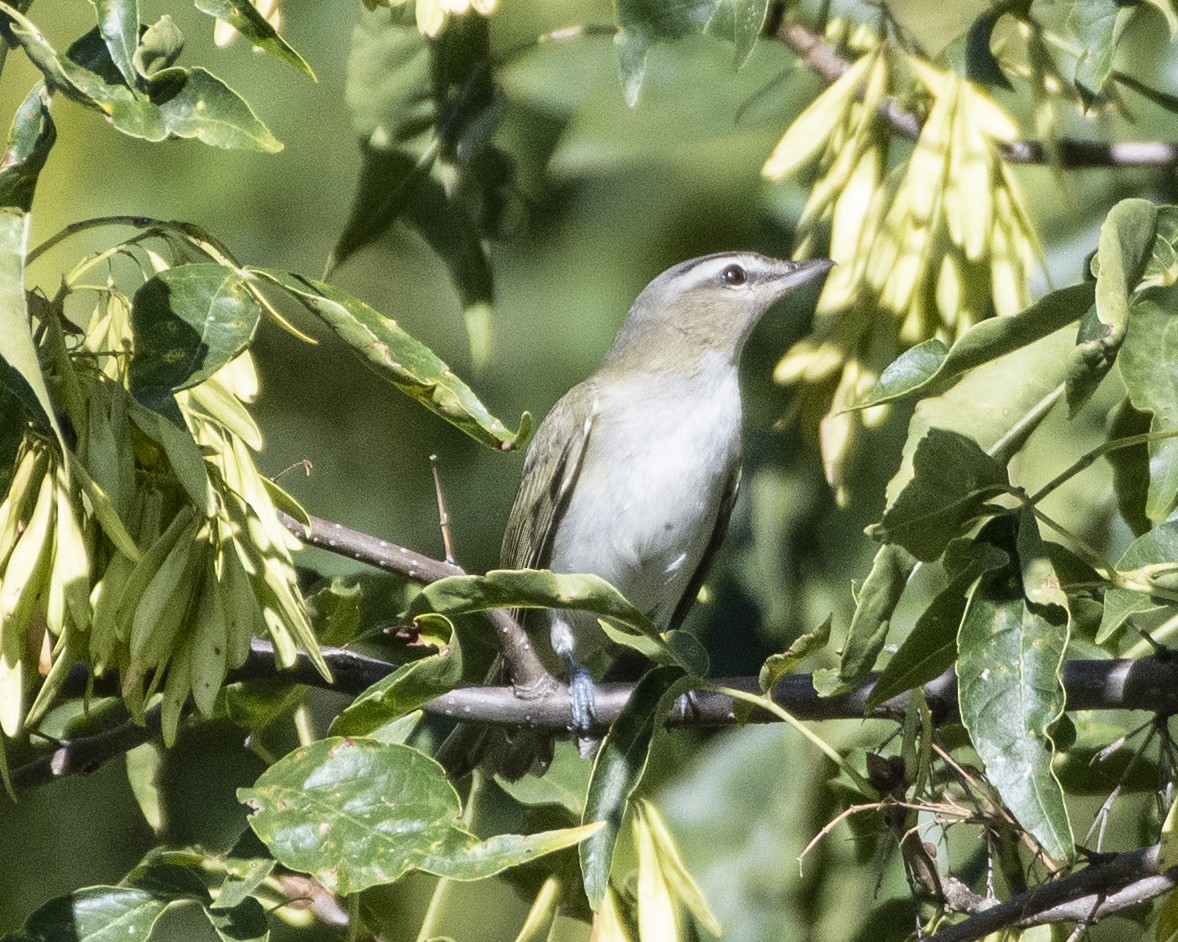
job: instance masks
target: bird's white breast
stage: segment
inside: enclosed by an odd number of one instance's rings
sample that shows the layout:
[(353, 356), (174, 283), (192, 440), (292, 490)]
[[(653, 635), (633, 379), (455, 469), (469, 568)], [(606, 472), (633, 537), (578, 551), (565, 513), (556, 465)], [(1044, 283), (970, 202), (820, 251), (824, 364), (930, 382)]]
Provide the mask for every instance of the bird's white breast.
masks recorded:
[[(716, 356), (714, 363), (705, 363), (704, 374), (681, 379), (647, 375), (608, 385), (598, 399), (588, 448), (573, 492), (554, 539), (551, 566), (554, 571), (596, 573), (617, 586), (635, 606), (651, 615), (658, 625), (665, 628), (697, 568), (711, 538), (726, 485), (739, 462), (741, 407), (736, 371), (729, 360)], [(578, 630), (577, 649), (591, 647), (586, 631)]]

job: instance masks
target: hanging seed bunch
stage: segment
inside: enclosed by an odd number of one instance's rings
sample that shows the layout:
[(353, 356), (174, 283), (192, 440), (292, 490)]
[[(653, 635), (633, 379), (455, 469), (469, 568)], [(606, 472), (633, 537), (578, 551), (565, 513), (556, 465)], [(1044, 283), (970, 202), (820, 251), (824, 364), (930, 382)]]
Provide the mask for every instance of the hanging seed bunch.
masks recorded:
[[(859, 428), (882, 422), (887, 406), (849, 412), (873, 387), (882, 369), (905, 349), (933, 337), (951, 341), (983, 317), (1016, 313), (1029, 303), (1028, 280), (1040, 254), (1017, 184), (1000, 158), (997, 147), (1017, 134), (1013, 121), (978, 86), (890, 46), (862, 26), (846, 42), (858, 60), (795, 119), (763, 167), (763, 176), (777, 182), (816, 164), (816, 178), (798, 224), (798, 257), (828, 254), (836, 263), (818, 300), (813, 333), (790, 349), (779, 363), (774, 376), (780, 383), (799, 386), (799, 411), (806, 426), (817, 429), (826, 476), (841, 502), (848, 498), (846, 472)], [(901, 155), (878, 111), (887, 100), (918, 95), (927, 109), (918, 140), (907, 155)]]
[[(98, 675), (117, 669), (128, 706), (140, 717), (154, 694), (162, 694), (163, 733), (170, 744), (190, 695), (201, 713), (210, 714), (227, 672), (245, 662), (252, 637), (268, 633), (284, 666), (292, 664), (301, 646), (326, 673), (297, 583), (292, 554), (301, 544), (277, 518), (275, 503), (298, 513), (296, 502), (258, 471), (252, 456), (263, 440), (247, 408), (258, 392), (252, 356), (245, 350), (200, 381), (167, 397), (174, 409), (148, 409), (132, 392), (136, 309), (160, 279), (181, 270), (149, 250), (150, 270), (132, 299), (110, 278), (104, 285), (77, 286), (82, 273), (98, 264), (94, 258), (75, 269), (55, 301), (34, 306), (35, 325), (54, 400), (63, 403), (77, 442), (65, 450), (33, 422), (27, 426), (0, 517), (0, 727), (10, 737), (42, 715), (71, 666), (81, 659)], [(84, 332), (67, 332), (62, 306), (67, 295), (84, 290), (98, 296)], [(253, 292), (240, 271), (226, 270), (235, 292)], [(27, 705), (37, 675), (46, 675), (36, 701)]]

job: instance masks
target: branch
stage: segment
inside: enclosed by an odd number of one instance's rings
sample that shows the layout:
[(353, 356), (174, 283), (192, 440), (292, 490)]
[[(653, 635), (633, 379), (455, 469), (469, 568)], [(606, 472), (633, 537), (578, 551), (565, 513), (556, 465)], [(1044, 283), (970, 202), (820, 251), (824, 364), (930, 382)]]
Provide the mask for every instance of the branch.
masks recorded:
[(1023, 928), (1059, 922), (1092, 924), (1108, 916), (1152, 899), (1178, 886), (1178, 867), (1160, 872), (1158, 865), (1158, 844), (1148, 847), (1104, 857), (1081, 871), (1028, 890), (1007, 901), (993, 904), (960, 923), (945, 928), (928, 938), (928, 942), (970, 942), (1005, 928)]
[[(427, 583), (451, 576), (464, 575), (465, 571), (457, 565), (428, 557), (413, 550), (321, 518), (310, 517), (310, 535), (296, 518), (279, 511), (279, 519), (295, 536), (306, 544), (377, 567), (415, 581)], [(540, 659), (522, 626), (506, 610), (498, 609), (486, 613), (496, 632), (500, 650), (508, 667), (513, 684), (517, 690), (529, 696), (551, 692), (559, 685)]]
[[(1031, 140), (1009, 142), (1000, 146), (1000, 154), (1006, 162), (1014, 164), (1055, 164), (1065, 168), (1168, 166), (1178, 163), (1178, 143), (1155, 141), (1104, 142), (1090, 140), (1062, 138), (1049, 147), (1042, 142)], [(804, 64), (828, 83), (833, 83), (849, 69), (851, 64), (820, 36), (798, 23), (791, 22), (782, 25), (775, 34), (778, 39), (801, 58)], [(877, 115), (898, 134), (909, 139), (917, 139), (922, 127), (922, 119), (890, 97), (884, 97), (877, 108)]]

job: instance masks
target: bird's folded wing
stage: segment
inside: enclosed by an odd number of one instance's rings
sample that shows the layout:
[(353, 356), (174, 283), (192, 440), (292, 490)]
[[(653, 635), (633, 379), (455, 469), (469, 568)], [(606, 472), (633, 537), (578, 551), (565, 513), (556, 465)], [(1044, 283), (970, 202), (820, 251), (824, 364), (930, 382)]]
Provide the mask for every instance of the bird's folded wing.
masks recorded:
[(557, 403), (539, 431), (528, 452), (522, 482), (510, 515), (501, 550), (501, 565), (505, 568), (547, 568), (550, 562), (553, 540), (585, 458), (595, 416), (595, 397), (566, 395)]

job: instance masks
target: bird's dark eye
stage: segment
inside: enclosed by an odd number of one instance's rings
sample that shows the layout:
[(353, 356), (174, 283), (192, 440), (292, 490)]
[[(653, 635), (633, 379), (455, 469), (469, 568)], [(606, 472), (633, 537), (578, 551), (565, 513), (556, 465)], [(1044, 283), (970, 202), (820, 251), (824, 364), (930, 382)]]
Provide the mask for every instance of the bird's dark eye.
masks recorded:
[(739, 265), (734, 264), (726, 267), (721, 274), (721, 278), (726, 285), (733, 286), (739, 286), (745, 284), (747, 280), (747, 275), (745, 269)]

